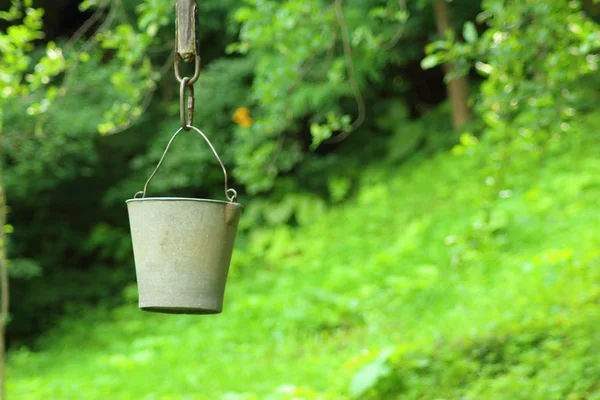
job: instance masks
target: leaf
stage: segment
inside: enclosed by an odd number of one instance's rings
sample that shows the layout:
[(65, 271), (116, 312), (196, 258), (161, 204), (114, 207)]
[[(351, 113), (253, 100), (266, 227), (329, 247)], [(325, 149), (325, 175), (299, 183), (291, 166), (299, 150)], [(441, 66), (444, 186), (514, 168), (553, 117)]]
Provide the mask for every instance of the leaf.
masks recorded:
[(440, 59), (439, 55), (435, 54), (431, 54), (424, 58), (421, 62), (421, 68), (425, 70), (430, 69), (440, 64), (441, 59)]
[(350, 393), (355, 397), (359, 397), (366, 393), (369, 389), (373, 388), (377, 384), (385, 366), (378, 362), (374, 362), (369, 364), (364, 367), (356, 374), (352, 380), (350, 387)]
[(151, 23), (150, 25), (149, 23), (147, 30), (147, 34), (152, 37), (154, 37), (158, 31), (159, 29), (159, 25), (155, 23)]
[(312, 149), (316, 149), (321, 143), (328, 139), (332, 136), (332, 132), (330, 127), (326, 124), (322, 125), (315, 123), (311, 123), (310, 130), (313, 140), (311, 147)]
[(445, 51), (449, 50), (448, 47), (448, 42), (443, 40), (439, 40), (428, 44), (425, 48), (425, 50), (426, 54), (430, 54), (435, 52), (438, 51), (445, 50)]
[(10, 277), (14, 279), (31, 279), (42, 275), (42, 266), (36, 261), (32, 259), (24, 258), (17, 258), (9, 261), (9, 267), (8, 272)]
[(493, 70), (493, 67), (489, 64), (478, 61), (475, 64), (475, 69), (484, 76), (488, 76), (492, 74)]
[(374, 388), (380, 380), (380, 379), (388, 376), (391, 371), (387, 363), (388, 360), (395, 351), (391, 348), (382, 351), (376, 359), (359, 370), (352, 380), (350, 388), (351, 395), (358, 398), (362, 397), (367, 391)]
[(477, 41), (478, 37), (477, 29), (476, 28), (472, 21), (468, 21), (464, 24), (463, 29), (463, 36), (466, 41), (467, 42), (472, 44), (473, 43)]

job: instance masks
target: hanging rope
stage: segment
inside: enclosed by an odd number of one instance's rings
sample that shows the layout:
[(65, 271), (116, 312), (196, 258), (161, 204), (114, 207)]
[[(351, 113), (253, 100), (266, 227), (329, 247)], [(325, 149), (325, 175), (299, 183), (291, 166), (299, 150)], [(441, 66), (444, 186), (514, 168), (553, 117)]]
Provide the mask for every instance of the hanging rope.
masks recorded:
[(365, 120), (366, 116), (366, 108), (364, 98), (357, 81), (352, 56), (351, 42), (350, 40), (349, 31), (345, 19), (342, 6), (342, 0), (335, 0), (334, 5), (337, 19), (341, 33), (343, 47), (347, 73), (356, 103), (358, 112), (357, 118), (352, 122), (350, 130), (339, 134), (328, 139), (323, 143), (330, 144), (339, 143), (347, 138), (350, 134), (361, 126)]

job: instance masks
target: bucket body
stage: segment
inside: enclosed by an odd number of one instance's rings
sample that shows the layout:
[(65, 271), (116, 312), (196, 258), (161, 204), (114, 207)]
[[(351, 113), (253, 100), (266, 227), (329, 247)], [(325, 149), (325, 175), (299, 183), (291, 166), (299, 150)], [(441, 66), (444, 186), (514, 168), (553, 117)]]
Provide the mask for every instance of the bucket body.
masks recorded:
[(176, 314), (216, 314), (222, 311), (224, 292), (242, 206), (238, 203), (210, 200), (186, 198), (145, 198), (127, 200), (139, 294), (139, 307), (146, 311)]

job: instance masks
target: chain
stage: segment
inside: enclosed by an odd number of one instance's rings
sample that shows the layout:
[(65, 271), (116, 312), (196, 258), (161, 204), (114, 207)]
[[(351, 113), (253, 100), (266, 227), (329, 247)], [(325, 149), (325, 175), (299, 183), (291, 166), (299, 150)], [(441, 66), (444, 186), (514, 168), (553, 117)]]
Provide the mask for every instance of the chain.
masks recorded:
[[(198, 9), (195, 0), (179, 0), (176, 6), (177, 10), (176, 25), (176, 39), (174, 65), (174, 74), (179, 83), (180, 95), (180, 118), (181, 126), (171, 138), (155, 169), (144, 185), (144, 189), (134, 195), (134, 199), (142, 199), (146, 197), (148, 186), (160, 168), (173, 142), (181, 131), (193, 131), (200, 135), (206, 142), (216, 158), (223, 172), (224, 178), (224, 189), (226, 198), (232, 203), (237, 201), (237, 192), (228, 186), (228, 177), (226, 169), (216, 150), (206, 135), (199, 129), (193, 126), (195, 101), (194, 84), (199, 78), (201, 66), (197, 48), (196, 32), (198, 23)], [(194, 75), (190, 78), (182, 75), (179, 70), (181, 58), (186, 62), (195, 61)]]
[[(193, 85), (199, 79), (201, 65), (197, 47), (196, 35), (198, 22), (198, 9), (196, 4), (196, 0), (178, 0), (176, 7), (177, 12), (176, 19), (176, 40), (174, 66), (174, 70), (175, 76), (180, 85), (180, 120), (182, 129), (188, 131), (192, 128), (193, 122), (193, 116), (195, 104), (194, 89)], [(194, 74), (191, 78), (182, 76), (179, 70), (180, 64), (180, 58), (186, 62), (194, 60), (195, 65)], [(187, 119), (186, 116), (186, 108), (187, 110)]]
[[(183, 130), (189, 131), (193, 124), (193, 117), (195, 102), (194, 91), (194, 87), (190, 84), (191, 80), (187, 76), (181, 80), (180, 87), (180, 116), (181, 126)], [(186, 101), (185, 97), (186, 89), (188, 94), (187, 103), (187, 120), (185, 115), (186, 105)]]

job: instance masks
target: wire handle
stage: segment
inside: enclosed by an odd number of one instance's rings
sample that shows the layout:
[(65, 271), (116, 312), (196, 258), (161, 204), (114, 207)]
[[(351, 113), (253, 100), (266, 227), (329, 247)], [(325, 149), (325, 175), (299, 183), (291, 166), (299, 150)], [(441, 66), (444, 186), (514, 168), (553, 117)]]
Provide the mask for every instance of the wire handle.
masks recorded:
[[(231, 202), (236, 202), (237, 198), (237, 192), (232, 188), (228, 188), (228, 177), (226, 169), (217, 152), (208, 138), (201, 130), (191, 125), (187, 125), (188, 130), (192, 130), (199, 134), (206, 142), (209, 146), (219, 163), (224, 174), (224, 185), (226, 198)], [(177, 130), (168, 143), (164, 152), (155, 169), (144, 185), (143, 191), (139, 191), (134, 195), (134, 199), (140, 198), (137, 196), (141, 194), (141, 198), (145, 198), (149, 184), (156, 174), (161, 166), (163, 161), (173, 142), (179, 133), (185, 130), (183, 126)]]

